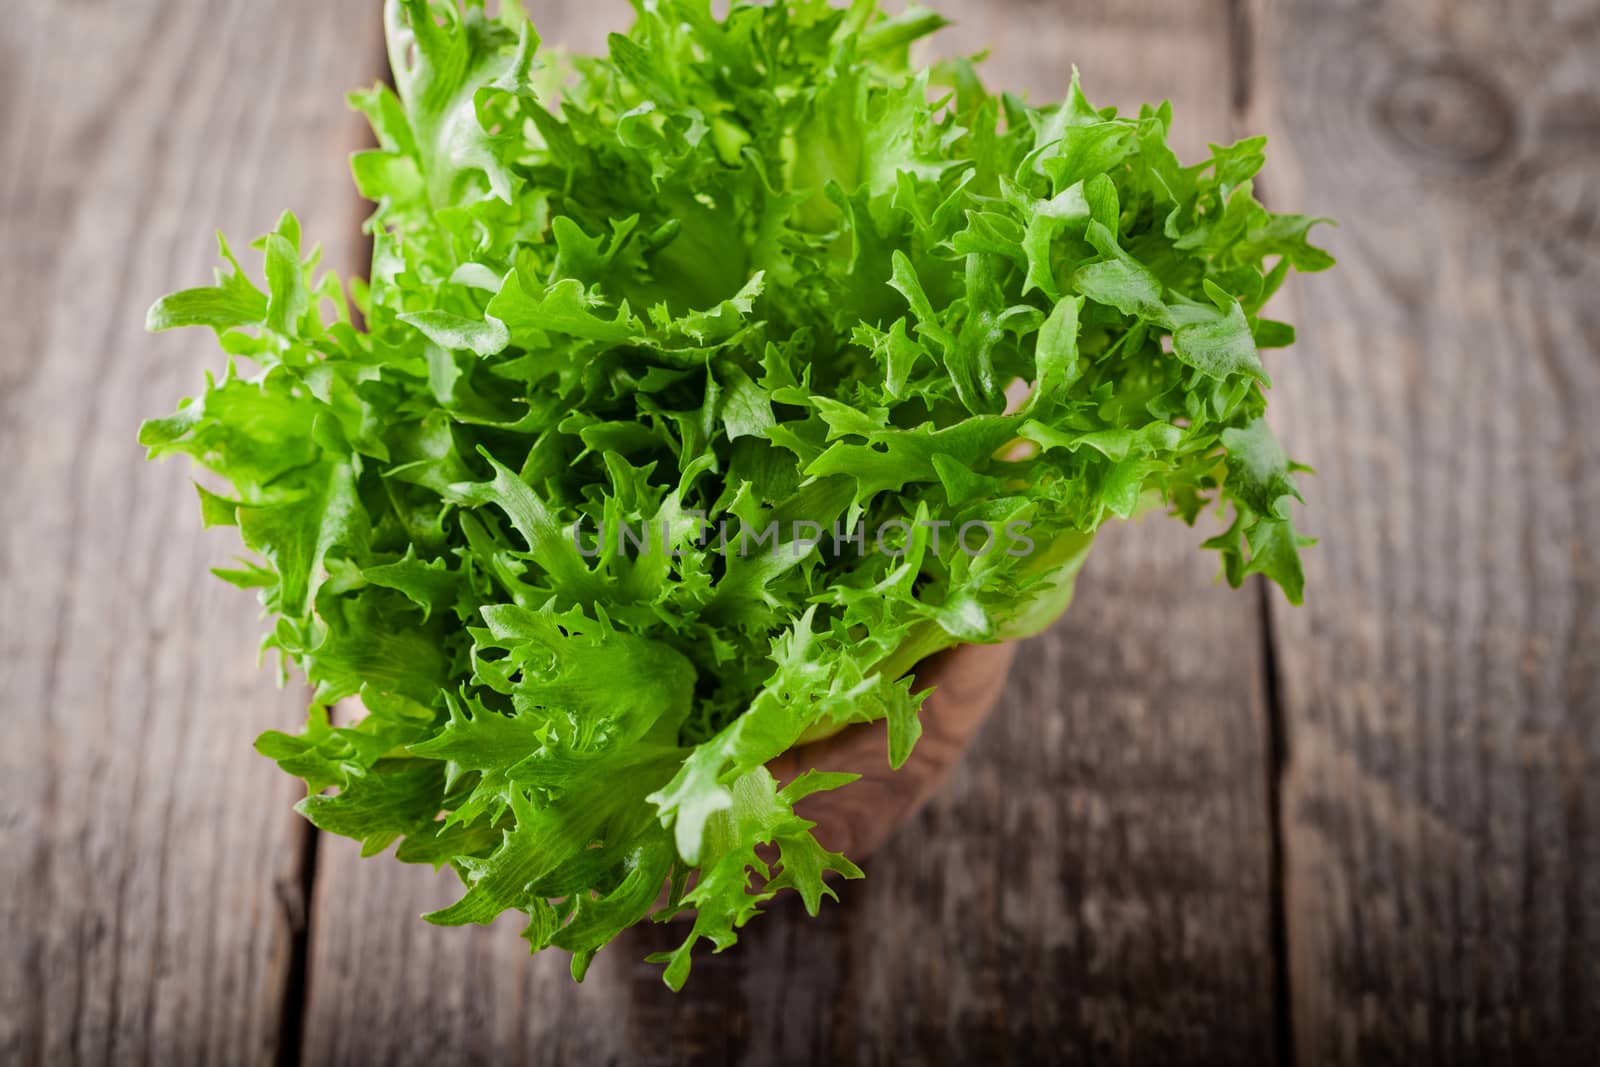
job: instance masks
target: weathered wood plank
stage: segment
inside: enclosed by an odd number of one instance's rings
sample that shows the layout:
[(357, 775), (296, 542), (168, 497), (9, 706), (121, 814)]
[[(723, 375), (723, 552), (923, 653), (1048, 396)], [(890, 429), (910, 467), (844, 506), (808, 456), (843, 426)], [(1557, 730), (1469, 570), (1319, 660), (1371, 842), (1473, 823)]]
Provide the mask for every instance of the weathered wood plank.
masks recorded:
[(0, 800), (0, 1061), (7, 1063), (272, 1063), (300, 895), (301, 825), (288, 809), (296, 790), (250, 748), (256, 731), (299, 721), (301, 696), (276, 692), (255, 658), (260, 629), (249, 596), (209, 578), (204, 565), (225, 561), (230, 537), (201, 533), (184, 464), (146, 467), (134, 439), (140, 417), (167, 411), (221, 361), (204, 333), (149, 339), (141, 330), (146, 306), (164, 290), (205, 283), (215, 260), (214, 225), (242, 239), (269, 229), (283, 204), (296, 203), (309, 229), (329, 236), (329, 262), (346, 268), (357, 246), (357, 211), (341, 158), (360, 136), (335, 94), (376, 72), (378, 52), (370, 20), (349, 18), (360, 2), (63, 4), (31, 0), (9, 4), (0, 23), (0, 234), (0, 435), (6, 520), (0, 524), (0, 714), (4, 714), (4, 798)]
[(1283, 802), (1293, 1017), (1299, 1063), (1479, 1062), (1568, 1063), (1591, 1061), (1600, 1044), (1600, 589), (1595, 550), (1600, 528), (1600, 319), (1594, 300), (1600, 257), (1595, 220), (1600, 190), (1600, 18), (1593, 4), (1461, 2), (1336, 5), (1306, 0), (1262, 7), (1254, 30), (1262, 77), (1257, 103), (1276, 136), (1269, 192), (1275, 203), (1340, 217), (1343, 227), (1323, 234), (1342, 265), (1289, 294), (1303, 339), (1277, 392), (1276, 420), (1292, 452), (1322, 472), (1306, 481), (1308, 527), (1324, 541), (1310, 553), (1306, 610), (1273, 610), (1289, 748)]
[[(682, 939), (681, 927), (637, 930), (600, 955), (582, 987), (573, 987), (559, 957), (529, 959), (510, 919), (491, 929), (431, 929), (413, 917), (458, 895), (454, 877), (361, 859), (353, 842), (323, 838), (316, 885), (307, 1063), (682, 1062), (1268, 1062), (1275, 1052), (1265, 705), (1257, 596), (1217, 588), (1196, 534), (1158, 520), (1107, 532), (1066, 621), (1022, 650), (1006, 698), (951, 784), (815, 921), (786, 900), (748, 927), (738, 949), (698, 959), (688, 990), (674, 997), (642, 956)], [(1219, 0), (1176, 13), (1165, 3), (1035, 5), (1031, 3), (942, 3), (962, 24), (942, 47), (969, 51), (992, 44), (991, 78), (1042, 97), (1062, 94), (1076, 60), (1095, 103), (1131, 104), (1169, 94), (1179, 103), (1179, 149), (1191, 157), (1231, 133), (1228, 5)], [(546, 40), (594, 48), (622, 12), (549, 2), (532, 7)]]

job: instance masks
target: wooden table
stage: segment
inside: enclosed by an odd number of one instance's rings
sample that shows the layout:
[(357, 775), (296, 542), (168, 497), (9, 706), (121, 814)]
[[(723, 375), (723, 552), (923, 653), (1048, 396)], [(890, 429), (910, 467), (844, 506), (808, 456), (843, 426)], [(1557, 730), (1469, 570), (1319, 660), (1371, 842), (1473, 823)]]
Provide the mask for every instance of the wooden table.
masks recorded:
[[(1310, 555), (1307, 607), (1295, 611), (1263, 588), (1219, 589), (1196, 535), (1165, 521), (1106, 532), (1068, 618), (1024, 649), (1004, 702), (950, 788), (818, 919), (778, 905), (729, 954), (697, 960), (691, 989), (674, 998), (640, 958), (664, 938), (649, 931), (602, 955), (580, 988), (555, 955), (530, 960), (515, 928), (431, 929), (415, 915), (452, 895), (451, 881), (313, 834), (290, 809), (296, 788), (248, 744), (261, 728), (294, 726), (304, 701), (254, 665), (258, 626), (248, 598), (205, 575), (232, 543), (199, 530), (183, 465), (145, 468), (133, 439), (139, 417), (168, 410), (217, 360), (205, 335), (144, 337), (142, 311), (155, 295), (208, 277), (214, 224), (239, 237), (262, 232), (291, 204), (341, 269), (359, 268), (361, 214), (343, 160), (365, 137), (339, 93), (377, 78), (382, 60), (376, 4), (319, 0), (13, 0), (0, 18), (0, 439), (5, 488), (0, 557), (4, 799), (0, 803), (0, 1063), (511, 1063), (1594, 1062), (1600, 1051), (1600, 168), (1600, 7), (1592, 2), (1233, 0), (943, 3), (962, 22), (943, 48), (994, 47), (990, 78), (1038, 96), (1061, 94), (1076, 61), (1097, 104), (1174, 98), (1182, 153), (1264, 127), (1275, 139), (1263, 189), (1273, 205), (1343, 218), (1325, 237), (1341, 268), (1294, 281), (1283, 303), (1302, 340), (1273, 364), (1275, 422), (1295, 455), (1316, 466), (1304, 524), (1324, 540)], [(545, 39), (591, 48), (627, 17), (623, 5), (532, 0)]]

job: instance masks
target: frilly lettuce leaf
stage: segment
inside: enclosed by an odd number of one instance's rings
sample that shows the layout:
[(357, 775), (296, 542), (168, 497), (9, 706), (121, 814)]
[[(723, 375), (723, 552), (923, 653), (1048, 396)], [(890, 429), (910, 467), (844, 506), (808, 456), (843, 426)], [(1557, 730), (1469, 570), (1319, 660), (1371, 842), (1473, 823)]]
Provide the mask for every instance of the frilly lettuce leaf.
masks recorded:
[[(1301, 598), (1294, 470), (1263, 418), (1269, 379), (1259, 352), (1293, 338), (1260, 310), (1290, 270), (1322, 270), (1332, 261), (1306, 239), (1315, 218), (1270, 214), (1250, 195), (1263, 141), (1245, 140), (1185, 166), (1167, 149), (1168, 105), (1124, 115), (1090, 105), (1075, 77), (1066, 102), (1038, 107), (986, 89), (967, 60), (914, 67), (907, 48), (944, 21), (917, 5), (891, 18), (863, 0), (842, 11), (821, 0), (735, 1), (723, 19), (703, 0), (651, 2), (601, 58), (552, 54), (514, 2), (488, 16), (481, 0), (388, 0), (386, 16), (395, 83), (352, 94), (379, 142), (352, 159), (357, 188), (375, 203), (371, 276), (344, 286), (306, 248), (292, 214), (255, 245), (263, 267), (253, 278), (224, 241), (216, 283), (166, 296), (149, 311), (149, 328), (212, 327), (228, 360), (200, 394), (140, 431), (152, 456), (185, 452), (232, 486), (200, 492), (204, 522), (236, 526), (254, 558), (220, 576), (259, 593), (274, 622), (265, 644), (308, 674), (315, 696), (302, 734), (263, 734), (257, 747), (309, 785), (300, 809), (317, 827), (461, 874), (465, 896), (427, 919), (457, 925), (523, 911), (531, 946), (568, 949), (579, 978), (594, 953), (633, 922), (693, 909), (691, 933), (665, 960), (668, 984), (682, 986), (697, 941), (725, 949), (768, 898), (792, 888), (813, 911), (856, 866), (819, 845), (794, 801), (843, 777), (814, 775), (780, 788), (763, 765), (799, 741), (850, 723), (888, 719), (892, 761), (907, 759), (920, 731), (909, 672), (921, 658), (956, 643), (1036, 633), (1060, 613), (1101, 523), (1159, 507), (1190, 523), (1211, 509), (1227, 528), (1211, 540), (1233, 585), (1259, 572)], [(359, 700), (367, 714), (335, 727), (327, 708)], [(973, 553), (974, 531), (1005, 532), (1005, 544)]]

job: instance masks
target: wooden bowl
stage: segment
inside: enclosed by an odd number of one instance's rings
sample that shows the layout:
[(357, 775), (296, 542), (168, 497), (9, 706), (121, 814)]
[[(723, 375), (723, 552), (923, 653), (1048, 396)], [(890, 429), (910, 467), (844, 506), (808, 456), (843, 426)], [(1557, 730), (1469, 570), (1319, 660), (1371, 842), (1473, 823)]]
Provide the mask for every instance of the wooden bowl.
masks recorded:
[(921, 709), (922, 734), (906, 763), (897, 770), (889, 768), (886, 721), (853, 725), (828, 738), (793, 748), (767, 765), (781, 786), (810, 769), (861, 774), (862, 779), (840, 789), (811, 795), (796, 804), (796, 813), (818, 824), (814, 834), (823, 846), (858, 862), (874, 852), (940, 788), (999, 699), (1016, 650), (1013, 642), (995, 645), (962, 645), (926, 659), (915, 668), (916, 688), (936, 687)]

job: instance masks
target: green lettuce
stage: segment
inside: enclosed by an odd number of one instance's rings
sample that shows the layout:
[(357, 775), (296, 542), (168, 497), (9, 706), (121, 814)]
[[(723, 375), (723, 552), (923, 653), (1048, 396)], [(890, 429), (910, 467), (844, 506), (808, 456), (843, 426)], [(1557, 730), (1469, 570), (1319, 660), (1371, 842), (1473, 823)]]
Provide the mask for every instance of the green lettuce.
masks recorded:
[[(909, 670), (940, 648), (1036, 633), (1061, 612), (1099, 525), (1157, 507), (1191, 523), (1213, 509), (1227, 530), (1209, 540), (1230, 583), (1263, 573), (1297, 603), (1303, 589), (1292, 465), (1263, 420), (1268, 377), (1260, 350), (1290, 342), (1293, 330), (1260, 314), (1289, 272), (1331, 265), (1307, 237), (1317, 219), (1269, 213), (1251, 196), (1264, 139), (1243, 140), (1186, 166), (1168, 149), (1169, 105), (1125, 115), (1090, 105), (1075, 80), (1065, 103), (1040, 107), (986, 89), (968, 60), (913, 66), (908, 47), (944, 22), (919, 6), (888, 17), (871, 0), (742, 2), (719, 20), (706, 0), (657, 0), (599, 58), (551, 54), (514, 3), (490, 17), (480, 0), (389, 0), (386, 16), (394, 84), (353, 94), (379, 145), (352, 158), (357, 188), (375, 203), (370, 281), (345, 284), (321, 269), (291, 214), (258, 243), (263, 275), (251, 278), (224, 241), (215, 285), (171, 294), (151, 308), (148, 327), (211, 326), (229, 359), (200, 395), (140, 430), (151, 456), (185, 452), (232, 487), (199, 493), (205, 523), (236, 526), (250, 559), (218, 575), (257, 592), (274, 622), (264, 644), (304, 671), (315, 693), (301, 734), (265, 733), (256, 746), (309, 786), (299, 809), (316, 827), (461, 875), (465, 894), (429, 921), (486, 924), (510, 908), (525, 914), (530, 945), (567, 949), (580, 979), (595, 952), (632, 923), (694, 911), (683, 946), (663, 957), (668, 985), (681, 987), (698, 941), (722, 950), (769, 898), (792, 888), (812, 913), (857, 866), (820, 845), (794, 802), (851, 776), (813, 773), (779, 787), (764, 765), (797, 742), (857, 722), (887, 719), (895, 765), (908, 758), (920, 730)], [(329, 718), (340, 700), (365, 707), (347, 726)]]

